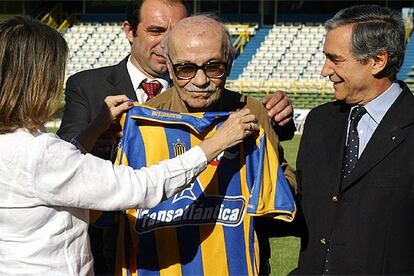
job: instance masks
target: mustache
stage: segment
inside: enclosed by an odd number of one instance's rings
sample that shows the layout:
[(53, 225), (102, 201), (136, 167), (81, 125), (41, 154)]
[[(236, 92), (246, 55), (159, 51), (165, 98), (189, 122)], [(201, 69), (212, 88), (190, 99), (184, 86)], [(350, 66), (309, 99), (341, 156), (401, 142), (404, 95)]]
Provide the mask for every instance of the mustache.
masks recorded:
[(209, 86), (201, 88), (197, 86), (196, 86), (190, 82), (189, 83), (184, 86), (184, 87), (187, 91), (196, 92), (216, 92), (217, 90), (217, 86), (212, 82), (210, 82)]
[(331, 82), (335, 82), (334, 83), (343, 81), (343, 79), (337, 76), (336, 77), (330, 76), (329, 75), (329, 79)]

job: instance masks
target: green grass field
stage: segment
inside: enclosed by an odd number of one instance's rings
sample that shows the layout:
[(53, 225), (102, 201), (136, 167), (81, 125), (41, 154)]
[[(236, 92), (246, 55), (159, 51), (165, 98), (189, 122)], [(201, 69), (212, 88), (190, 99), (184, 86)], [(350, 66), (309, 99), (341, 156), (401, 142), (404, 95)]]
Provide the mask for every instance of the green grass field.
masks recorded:
[(300, 140), (301, 135), (295, 135), (293, 139), (289, 141), (286, 141), (281, 143), (283, 148), (285, 152), (285, 157), (289, 164), (290, 164), (294, 169), (296, 165), (296, 158)]
[[(287, 275), (287, 273), (296, 267), (298, 258), (298, 254), (300, 246), (300, 240), (295, 237), (283, 237), (279, 238), (272, 238), (270, 242), (271, 242), (271, 275), (280, 276)], [(282, 145), (285, 151), (285, 157), (289, 164), (295, 169), (296, 157), (297, 153), (300, 139), (300, 135), (296, 135), (291, 141), (282, 142)]]

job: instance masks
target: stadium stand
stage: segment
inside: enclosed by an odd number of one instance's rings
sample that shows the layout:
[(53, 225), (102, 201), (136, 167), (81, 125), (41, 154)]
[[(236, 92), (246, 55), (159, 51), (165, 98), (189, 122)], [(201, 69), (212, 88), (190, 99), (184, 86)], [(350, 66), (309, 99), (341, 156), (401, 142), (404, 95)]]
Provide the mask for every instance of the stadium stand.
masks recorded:
[(284, 25), (274, 26), (251, 60), (245, 68), (242, 74), (238, 76), (238, 79), (261, 79), (278, 80), (282, 79), (297, 80), (309, 80), (320, 79), (319, 74), (319, 67), (323, 62), (323, 56), (320, 50), (323, 41), (324, 29), (320, 26), (310, 26), (299, 24), (297, 25)]
[[(66, 77), (82, 70), (95, 68), (105, 66), (112, 65), (118, 62), (129, 53), (130, 47), (124, 35), (121, 23), (96, 23), (79, 23), (68, 29), (64, 36), (70, 47), (70, 51), (69, 60), (66, 73)], [(236, 47), (240, 52), (243, 52), (245, 44), (249, 39), (256, 34), (257, 24), (252, 25), (246, 24), (229, 24), (228, 27), (233, 36), (238, 37), (235, 39)]]
[[(227, 85), (230, 88), (253, 96), (257, 98), (262, 98), (266, 95), (278, 89), (282, 89), (288, 92), (289, 96), (292, 100), (295, 108), (311, 108), (325, 102), (333, 99), (332, 88), (328, 81), (320, 76), (320, 70), (324, 61), (324, 56), (322, 52), (322, 48), (325, 30), (321, 24), (297, 24), (282, 24), (274, 25), (266, 37), (257, 49), (239, 76), (230, 75)], [(232, 73), (237, 72), (238, 60), (236, 60), (233, 66)]]
[(399, 73), (398, 78), (405, 81), (412, 91), (414, 91), (414, 39), (410, 39), (407, 44), (406, 54), (405, 57), (404, 62)]
[[(249, 41), (247, 44), (234, 61), (230, 75), (228, 79), (236, 79), (242, 73), (243, 69), (248, 63), (252, 58), (260, 44), (265, 40), (267, 35), (269, 32), (269, 28), (261, 28), (256, 31), (257, 25), (253, 32), (250, 32), (251, 38), (249, 36)], [(228, 27), (230, 32), (232, 35), (236, 34), (233, 29)]]
[(227, 23), (226, 26), (231, 34), (232, 43), (235, 49), (237, 55), (241, 53), (243, 53), (244, 49), (245, 46), (250, 39), (251, 35), (257, 37), (256, 32), (258, 28), (258, 24), (248, 24), (250, 23), (242, 24), (235, 24)]
[[(234, 22), (226, 24), (233, 36), (232, 40), (238, 52), (226, 84), (228, 88), (260, 98), (279, 89), (285, 90), (293, 101), (294, 108), (310, 108), (333, 99), (332, 83), (320, 76), (320, 70), (324, 61), (322, 48), (325, 31), (321, 23), (330, 18), (332, 11), (352, 5), (370, 1), (295, 1), (265, 1), (259, 6), (256, 1), (235, 0), (231, 1), (189, 0), (189, 7), (196, 13), (208, 12), (217, 15), (226, 22)], [(83, 1), (82, 5), (73, 1), (20, 1), (6, 0), (0, 2), (0, 19), (9, 17), (14, 14), (29, 14), (56, 28), (63, 33), (69, 44), (70, 54), (67, 66), (66, 78), (79, 71), (115, 64), (128, 54), (130, 48), (122, 30), (125, 4), (121, 1)], [(399, 80), (405, 80), (414, 91), (414, 41), (411, 40), (407, 45), (405, 61), (398, 76)], [(406, 32), (408, 41), (413, 31), (413, 1), (386, 1), (385, 5), (395, 9), (401, 9), (406, 22)], [(314, 8), (318, 2), (318, 9)]]
[[(316, 23), (302, 24), (298, 23), (276, 24), (271, 28), (258, 28), (258, 24), (229, 24), (228, 28), (239, 45), (239, 54), (235, 61), (227, 83), (228, 88), (253, 96), (260, 99), (278, 89), (286, 91), (293, 102), (294, 107), (308, 109), (334, 99), (331, 83), (319, 75), (324, 61), (322, 50), (325, 31), (322, 24)], [(124, 36), (121, 23), (96, 23), (78, 23), (68, 29), (64, 35), (70, 47), (70, 54), (66, 74), (66, 78), (78, 71), (116, 64), (128, 54), (130, 46)], [(414, 42), (412, 39), (407, 45), (407, 52), (404, 65), (398, 77), (404, 80), (414, 88)]]
[(128, 54), (130, 47), (125, 37), (120, 23), (79, 23), (68, 29), (64, 36), (68, 43), (70, 48), (68, 65), (66, 72), (66, 78), (79, 71), (89, 69), (115, 64)]

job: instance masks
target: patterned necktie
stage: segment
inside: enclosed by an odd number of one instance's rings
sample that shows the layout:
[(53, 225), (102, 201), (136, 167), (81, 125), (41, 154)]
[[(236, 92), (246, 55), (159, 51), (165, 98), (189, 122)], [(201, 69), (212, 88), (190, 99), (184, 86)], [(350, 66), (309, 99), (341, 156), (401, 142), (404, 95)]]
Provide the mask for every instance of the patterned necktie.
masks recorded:
[(358, 123), (363, 115), (367, 112), (365, 108), (361, 106), (357, 106), (352, 110), (350, 118), (350, 123), (348, 133), (348, 142), (345, 151), (342, 170), (342, 176), (344, 180), (350, 175), (356, 164), (358, 160), (359, 148), (359, 137), (357, 127)]
[(148, 97), (147, 100), (148, 100), (156, 96), (161, 90), (163, 86), (162, 86), (160, 82), (156, 80), (149, 82), (147, 82), (147, 79), (145, 79), (140, 83), (139, 88), (143, 89), (145, 93), (146, 93)]

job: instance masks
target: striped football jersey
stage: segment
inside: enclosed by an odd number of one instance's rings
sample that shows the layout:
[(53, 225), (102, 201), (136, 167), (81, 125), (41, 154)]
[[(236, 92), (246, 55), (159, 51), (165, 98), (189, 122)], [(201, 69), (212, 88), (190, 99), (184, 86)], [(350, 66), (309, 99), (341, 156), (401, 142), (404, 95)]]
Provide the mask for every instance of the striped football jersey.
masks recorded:
[[(296, 210), (292, 194), (278, 161), (277, 153), (261, 129), (255, 137), (248, 138), (242, 143), (223, 152), (184, 190), (151, 209), (126, 210), (120, 220), (121, 226), (118, 241), (119, 254), (118, 259), (119, 269), (116, 273), (127, 275), (249, 275), (258, 274), (259, 253), (253, 224), (255, 216), (263, 216), (289, 221), (293, 220)], [(179, 113), (155, 109), (136, 104), (122, 119), (124, 136), (120, 141), (116, 164), (124, 164), (136, 168), (148, 166), (164, 159), (171, 158), (183, 153), (212, 135), (228, 116), (229, 112)]]

